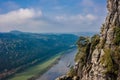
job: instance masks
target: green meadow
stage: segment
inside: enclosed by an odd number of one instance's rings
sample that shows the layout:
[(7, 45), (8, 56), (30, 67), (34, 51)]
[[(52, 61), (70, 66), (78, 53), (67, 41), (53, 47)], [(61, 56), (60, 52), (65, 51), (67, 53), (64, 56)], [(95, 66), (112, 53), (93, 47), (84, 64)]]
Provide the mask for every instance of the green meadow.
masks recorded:
[(62, 53), (60, 53), (56, 55), (41, 63), (31, 67), (20, 73), (16, 73), (11, 79), (8, 80), (26, 80), (32, 77), (36, 77), (37, 76), (42, 75), (42, 73), (43, 73), (49, 68), (61, 57)]

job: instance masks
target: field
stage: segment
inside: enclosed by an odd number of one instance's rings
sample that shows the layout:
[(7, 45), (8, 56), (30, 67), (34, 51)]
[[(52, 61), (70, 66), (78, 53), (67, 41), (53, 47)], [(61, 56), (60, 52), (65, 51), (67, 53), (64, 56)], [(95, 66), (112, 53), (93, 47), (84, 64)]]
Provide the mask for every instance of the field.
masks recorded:
[(42, 74), (43, 73), (49, 68), (59, 59), (62, 54), (63, 53), (60, 53), (51, 58), (41, 63), (29, 68), (23, 72), (19, 73), (18, 73), (14, 76), (12, 76), (14, 77), (9, 80), (26, 80), (32, 77), (34, 77)]

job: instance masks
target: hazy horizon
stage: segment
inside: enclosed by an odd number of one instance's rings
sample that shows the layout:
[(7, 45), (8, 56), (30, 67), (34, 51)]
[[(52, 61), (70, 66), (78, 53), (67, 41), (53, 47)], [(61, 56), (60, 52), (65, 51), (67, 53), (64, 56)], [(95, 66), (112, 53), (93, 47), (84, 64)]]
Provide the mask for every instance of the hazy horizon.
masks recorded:
[(55, 34), (53, 33), (58, 34), (56, 33), (60, 34), (58, 33), (63, 34), (61, 33), (65, 34), (63, 33), (67, 34), (80, 33), (84, 33), (82, 34), (87, 33), (99, 33), (99, 31), (87, 32), (88, 31), (84, 32), (80, 31), (82, 32), (36, 32), (26, 31), (14, 30), (9, 30), (11, 31), (6, 31), (0, 32), (0, 33), (4, 33), (15, 32), (13, 31), (17, 32), (30, 33), (39, 33), (37, 34), (41, 33), (45, 34), (43, 33), (47, 34), (45, 33), (49, 33), (53, 34), (51, 33)]

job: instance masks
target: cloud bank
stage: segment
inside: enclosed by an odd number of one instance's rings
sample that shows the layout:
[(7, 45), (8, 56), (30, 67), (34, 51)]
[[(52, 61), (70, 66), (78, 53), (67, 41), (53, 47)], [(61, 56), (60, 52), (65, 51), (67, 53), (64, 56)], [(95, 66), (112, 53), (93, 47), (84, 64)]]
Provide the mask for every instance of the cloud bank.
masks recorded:
[[(35, 2), (33, 2), (33, 4), (27, 4), (29, 6), (23, 5), (25, 4), (20, 4), (20, 2), (11, 2), (9, 1), (5, 3), (5, 1), (2, 7), (0, 6), (0, 32), (4, 32), (14, 30), (18, 30), (30, 32), (39, 32), (37, 33), (46, 32), (94, 32), (99, 31), (99, 29), (104, 20), (104, 17), (106, 13), (106, 11), (105, 13), (106, 7), (102, 4), (104, 0), (101, 0), (102, 3), (99, 2), (101, 1), (89, 0), (79, 0), (73, 1), (75, 0), (70, 0), (69, 2), (66, 0), (55, 0), (54, 4), (50, 1), (46, 0), (47, 1), (42, 0), (41, 1)], [(4, 7), (8, 5), (10, 8), (5, 9), (1, 8)], [(13, 3), (15, 7), (10, 7), (12, 6)], [(31, 1), (30, 3), (32, 3), (32, 0)], [(1, 5), (3, 4), (1, 3), (0, 3)], [(47, 3), (48, 2), (50, 3)]]
[(11, 23), (16, 24), (21, 24), (25, 22), (29, 19), (32, 19), (33, 18), (42, 16), (42, 12), (40, 11), (35, 11), (34, 9), (30, 9), (26, 8), (26, 9), (21, 8), (18, 10), (9, 12), (5, 14), (1, 14), (0, 17), (0, 25), (3, 25), (4, 27), (4, 24), (13, 24)]
[(26, 8), (24, 9), (25, 8), (20, 8), (20, 9), (8, 12), (9, 13), (4, 14), (0, 14), (0, 29), (1, 27), (3, 31), (6, 29), (8, 29), (8, 32), (10, 28), (11, 30), (15, 28), (16, 26), (16, 30), (18, 26), (18, 28), (22, 27), (26, 27), (24, 26), (27, 25), (33, 24), (32, 26), (36, 26), (35, 25), (31, 22), (35, 22), (33, 21), (34, 19), (40, 17), (38, 18), (42, 17), (42, 11), (41, 10), (37, 11), (31, 8), (29, 9), (30, 8)]

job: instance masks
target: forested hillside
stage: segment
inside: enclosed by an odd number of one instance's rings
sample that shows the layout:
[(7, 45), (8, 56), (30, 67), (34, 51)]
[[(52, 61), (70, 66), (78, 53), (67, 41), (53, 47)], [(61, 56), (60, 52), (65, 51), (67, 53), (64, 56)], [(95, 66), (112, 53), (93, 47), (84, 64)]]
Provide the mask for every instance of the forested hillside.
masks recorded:
[(64, 50), (66, 50), (70, 48), (75, 47), (73, 46), (77, 39), (77, 36), (70, 34), (40, 34), (30, 33), (26, 33), (14, 31), (13, 32), (5, 33), (0, 33), (0, 78), (3, 78), (12, 74), (15, 73), (15, 72), (23, 69), (24, 71), (24, 68), (28, 67), (43, 61), (52, 56), (53, 56), (58, 53)]

